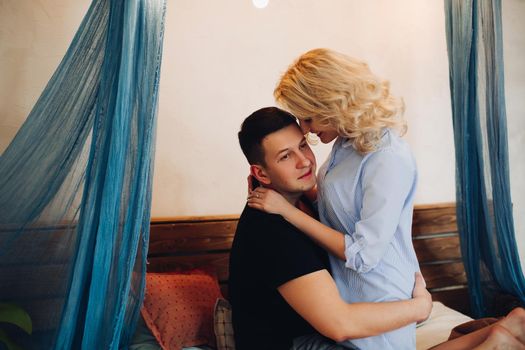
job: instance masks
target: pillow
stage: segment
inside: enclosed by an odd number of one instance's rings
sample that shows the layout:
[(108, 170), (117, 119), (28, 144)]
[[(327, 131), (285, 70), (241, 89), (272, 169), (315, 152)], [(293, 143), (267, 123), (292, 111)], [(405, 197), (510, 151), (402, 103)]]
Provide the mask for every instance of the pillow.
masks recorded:
[(214, 316), (214, 330), (216, 338), (217, 350), (235, 350), (234, 337), (232, 321), (231, 304), (226, 300), (221, 298), (217, 300), (215, 305)]
[(146, 273), (146, 290), (144, 302), (141, 312), (145, 322), (164, 350), (179, 350), (185, 347), (201, 345), (205, 344), (215, 346), (215, 339), (213, 329), (213, 319), (214, 305), (217, 299), (221, 297), (220, 289), (216, 277), (203, 270), (193, 270), (184, 272), (166, 273)]

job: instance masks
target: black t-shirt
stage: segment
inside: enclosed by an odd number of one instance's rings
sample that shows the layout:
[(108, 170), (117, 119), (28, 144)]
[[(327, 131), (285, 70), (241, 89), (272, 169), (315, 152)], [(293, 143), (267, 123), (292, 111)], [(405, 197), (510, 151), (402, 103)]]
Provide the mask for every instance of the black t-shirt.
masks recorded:
[(233, 311), (233, 325), (237, 350), (269, 350), (290, 349), (293, 339), (299, 336), (316, 332), (309, 324), (289, 306), (276, 289), (284, 283), (312, 272), (328, 268), (327, 254), (306, 236), (278, 215), (268, 214), (258, 210), (246, 207), (241, 215), (236, 232), (230, 256), (229, 295)]

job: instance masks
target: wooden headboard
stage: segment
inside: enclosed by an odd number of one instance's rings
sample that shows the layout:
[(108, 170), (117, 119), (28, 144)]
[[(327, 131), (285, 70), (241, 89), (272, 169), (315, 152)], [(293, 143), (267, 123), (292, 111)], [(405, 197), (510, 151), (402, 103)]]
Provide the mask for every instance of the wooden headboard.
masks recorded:
[[(162, 218), (152, 218), (148, 259), (148, 272), (165, 272), (202, 266), (212, 266), (217, 273), (224, 294), (227, 295), (227, 289), (229, 254), (239, 216), (234, 214), (226, 216), (209, 216)], [(466, 276), (461, 258), (456, 221), (456, 210), (454, 202), (445, 204), (421, 205), (415, 207), (413, 219), (413, 242), (427, 286), (433, 296), (433, 299), (464, 313), (469, 314), (468, 290), (466, 284)]]

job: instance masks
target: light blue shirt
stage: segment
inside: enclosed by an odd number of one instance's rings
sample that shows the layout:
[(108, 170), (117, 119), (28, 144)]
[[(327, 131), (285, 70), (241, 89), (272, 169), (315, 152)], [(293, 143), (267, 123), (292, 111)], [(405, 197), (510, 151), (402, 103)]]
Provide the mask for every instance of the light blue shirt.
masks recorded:
[[(318, 190), (318, 205), (320, 220), (325, 224), (345, 234), (345, 262), (330, 254), (332, 273), (342, 298), (350, 303), (393, 301), (410, 299), (414, 285), (414, 273), (420, 270), (412, 242), (411, 228), (412, 224), (413, 203), (417, 180), (417, 171), (414, 158), (407, 144), (394, 131), (386, 130), (382, 136), (380, 145), (376, 151), (363, 155), (357, 152), (347, 138), (337, 138), (329, 157), (319, 171)], [(377, 336), (349, 341), (362, 350), (415, 349), (415, 323), (403, 328)]]

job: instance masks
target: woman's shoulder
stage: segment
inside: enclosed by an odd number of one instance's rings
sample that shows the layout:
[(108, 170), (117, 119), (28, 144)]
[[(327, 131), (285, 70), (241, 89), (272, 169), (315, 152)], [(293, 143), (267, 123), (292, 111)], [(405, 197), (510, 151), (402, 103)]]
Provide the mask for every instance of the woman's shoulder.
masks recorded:
[(416, 165), (415, 158), (413, 155), (407, 142), (403, 139), (393, 130), (387, 130), (383, 135), (380, 146), (376, 150), (365, 155), (363, 162), (368, 164), (369, 167), (373, 165), (382, 166), (390, 165), (388, 166), (398, 165), (394, 167), (400, 167), (411, 170), (416, 170)]
[(383, 152), (388, 154), (398, 155), (402, 156), (403, 155), (407, 156), (412, 157), (412, 153), (409, 145), (407, 141), (400, 136), (395, 130), (390, 129), (386, 129), (383, 133), (381, 140), (377, 147), (375, 151), (371, 152), (370, 154)]

